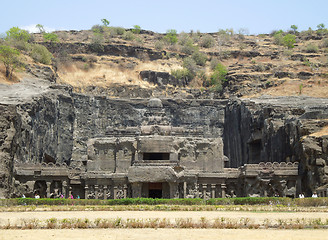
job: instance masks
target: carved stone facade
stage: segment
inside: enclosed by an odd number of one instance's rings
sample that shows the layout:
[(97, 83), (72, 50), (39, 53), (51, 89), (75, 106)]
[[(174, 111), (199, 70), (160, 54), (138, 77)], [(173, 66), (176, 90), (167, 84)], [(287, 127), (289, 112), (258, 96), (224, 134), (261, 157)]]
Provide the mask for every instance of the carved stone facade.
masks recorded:
[[(51, 157), (46, 158), (48, 163), (36, 163), (15, 161), (13, 167), (16, 187), (20, 193), (30, 197), (36, 194), (47, 197), (71, 196), (92, 199), (120, 199), (130, 197), (175, 198), (201, 198), (205, 199), (221, 197), (252, 196), (286, 196), (295, 197), (298, 178), (298, 163), (275, 162), (271, 163), (245, 164), (230, 169), (230, 160), (223, 153), (223, 125), (224, 115), (222, 102), (196, 101), (190, 103), (188, 111), (176, 115), (174, 107), (169, 110), (165, 107), (160, 99), (150, 99), (145, 108), (136, 108), (134, 116), (141, 118), (132, 120), (135, 124), (123, 127), (122, 122), (129, 121), (123, 117), (117, 120), (114, 116), (108, 116), (113, 124), (106, 126), (104, 118), (95, 119), (95, 123), (107, 130), (102, 134), (85, 134), (90, 130), (83, 126), (82, 119), (75, 119), (74, 129), (81, 128), (75, 137), (71, 160), (69, 166), (64, 162), (53, 163)], [(109, 108), (116, 108), (113, 103)], [(82, 113), (75, 112), (75, 117)]]

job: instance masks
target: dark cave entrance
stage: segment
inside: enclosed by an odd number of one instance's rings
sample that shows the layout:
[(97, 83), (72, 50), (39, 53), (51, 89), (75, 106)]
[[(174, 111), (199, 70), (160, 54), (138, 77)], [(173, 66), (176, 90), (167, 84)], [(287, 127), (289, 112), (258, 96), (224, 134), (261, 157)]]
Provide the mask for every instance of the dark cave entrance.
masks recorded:
[(162, 193), (163, 188), (162, 183), (149, 183), (149, 198), (161, 198), (163, 197), (163, 193)]
[(261, 160), (261, 150), (262, 146), (261, 141), (260, 139), (256, 140), (255, 140), (249, 143), (249, 163), (259, 163)]
[(168, 153), (162, 153), (154, 152), (156, 153), (150, 152), (152, 153), (146, 152), (144, 153), (143, 154), (143, 160), (169, 160), (170, 158), (170, 154)]

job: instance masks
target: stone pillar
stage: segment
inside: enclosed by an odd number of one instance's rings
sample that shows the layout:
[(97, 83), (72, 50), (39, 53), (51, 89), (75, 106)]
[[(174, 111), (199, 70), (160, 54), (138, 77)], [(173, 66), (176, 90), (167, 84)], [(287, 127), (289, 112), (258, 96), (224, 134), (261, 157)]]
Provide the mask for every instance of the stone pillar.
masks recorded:
[(107, 198), (107, 193), (108, 189), (107, 185), (105, 185), (103, 186), (104, 194), (103, 192), (104, 196), (105, 201)]
[(63, 181), (62, 184), (62, 193), (65, 199), (67, 196), (67, 181)]
[(126, 184), (125, 183), (123, 187), (124, 193), (124, 198), (127, 198), (127, 190), (128, 188)]
[(46, 183), (47, 186), (46, 195), (47, 198), (51, 198), (50, 197), (51, 192), (50, 191), (51, 183), (52, 182), (48, 181)]
[(199, 196), (200, 190), (199, 192), (200, 188), (199, 190), (199, 185), (197, 182), (195, 185), (197, 192), (196, 190), (196, 194), (195, 198), (199, 198)]
[(94, 187), (95, 195), (95, 199), (98, 199), (98, 195), (99, 187), (97, 183)]
[(116, 186), (114, 186), (114, 199), (118, 198), (117, 197), (118, 187)]
[(131, 184), (132, 188), (132, 197), (135, 198), (139, 198), (141, 197), (142, 187), (142, 183), (136, 182), (138, 183), (133, 183)]
[(187, 182), (184, 182), (183, 185), (183, 198), (186, 198), (187, 196)]
[(203, 199), (206, 200), (206, 194), (207, 190), (206, 192), (207, 188), (207, 184), (202, 184), (202, 185)]
[(170, 190), (170, 198), (179, 198), (178, 189), (178, 184), (175, 182), (169, 182)]
[(85, 190), (85, 199), (88, 199), (89, 191), (89, 187), (86, 183), (84, 188)]
[(72, 193), (72, 188), (73, 187), (69, 186), (69, 192), (68, 197), (69, 199)]
[(211, 198), (215, 198), (216, 196), (215, 197), (216, 184), (211, 184), (211, 191), (212, 189), (211, 194)]
[(221, 197), (224, 198), (226, 197), (226, 184), (221, 184)]

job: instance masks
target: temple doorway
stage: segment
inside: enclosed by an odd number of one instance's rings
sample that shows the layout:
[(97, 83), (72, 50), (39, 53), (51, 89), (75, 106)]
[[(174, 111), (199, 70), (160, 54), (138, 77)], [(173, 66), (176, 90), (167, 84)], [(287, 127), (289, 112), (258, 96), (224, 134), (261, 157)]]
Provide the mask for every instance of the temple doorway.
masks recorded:
[(163, 188), (162, 183), (149, 183), (149, 198), (161, 198), (163, 197), (163, 193), (162, 193)]

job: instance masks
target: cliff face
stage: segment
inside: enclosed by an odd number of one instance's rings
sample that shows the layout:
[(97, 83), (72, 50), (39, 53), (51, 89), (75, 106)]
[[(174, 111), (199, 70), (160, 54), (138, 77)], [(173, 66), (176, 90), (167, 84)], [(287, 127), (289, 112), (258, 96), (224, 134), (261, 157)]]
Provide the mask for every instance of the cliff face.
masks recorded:
[(328, 184), (328, 136), (323, 134), (315, 134), (328, 125), (328, 99), (322, 99), (293, 97), (223, 100), (167, 99), (162, 99), (160, 111), (154, 115), (148, 112), (149, 99), (114, 99), (101, 96), (94, 96), (72, 93), (70, 88), (58, 85), (51, 85), (39, 91), (29, 91), (29, 96), (24, 99), (24, 95), (11, 96), (9, 91), (0, 104), (0, 197), (15, 196), (15, 190), (19, 187), (14, 178), (13, 167), (14, 163), (65, 163), (70, 166), (83, 169), (87, 160), (88, 139), (110, 136), (137, 136), (140, 129), (146, 133), (157, 129), (148, 129), (142, 126), (160, 125), (171, 126), (170, 130), (191, 138), (201, 137), (223, 139), (224, 153), (230, 160), (225, 159), (225, 167), (237, 168), (245, 164), (265, 162), (299, 162), (299, 178), (301, 179), (298, 191), (311, 192), (318, 187)]
[(315, 132), (320, 131), (323, 127), (328, 125), (328, 115), (327, 100), (321, 99), (294, 97), (292, 98), (286, 97), (272, 98), (253, 99), (232, 101), (227, 105), (225, 113), (224, 140), (224, 151), (230, 160), (230, 167), (236, 167), (246, 164), (265, 162), (299, 162), (299, 175), (302, 184), (299, 187), (299, 191), (303, 191), (309, 193), (318, 187), (328, 183), (327, 172), (328, 157), (327, 154), (327, 135), (315, 137)]

